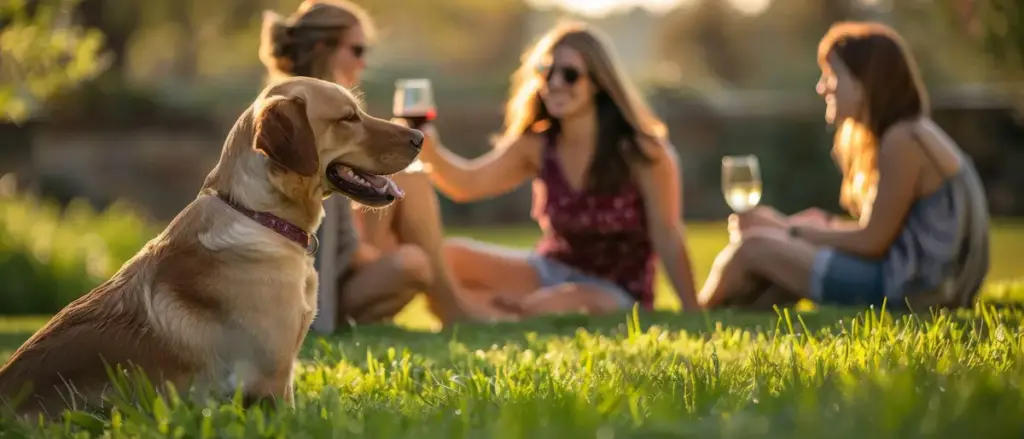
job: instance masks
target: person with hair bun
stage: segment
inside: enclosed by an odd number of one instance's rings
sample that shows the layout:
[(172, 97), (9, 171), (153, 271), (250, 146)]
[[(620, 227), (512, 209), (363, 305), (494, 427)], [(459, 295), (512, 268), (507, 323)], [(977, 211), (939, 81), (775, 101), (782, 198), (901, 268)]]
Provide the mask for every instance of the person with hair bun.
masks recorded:
[[(426, 175), (421, 172), (401, 172), (392, 178), (407, 194), (403, 200), (383, 209), (368, 214), (358, 205), (338, 195), (325, 201), (326, 217), (318, 232), (321, 242), (316, 259), (320, 277), (321, 307), (313, 329), (323, 332), (334, 331), (335, 319), (340, 318), (362, 323), (389, 320), (404, 308), (419, 291), (425, 292), (432, 312), (445, 324), (468, 317), (455, 292), (441, 253), (443, 236), (438, 199)], [(366, 56), (375, 36), (375, 28), (369, 15), (358, 5), (344, 0), (314, 1), (307, 0), (288, 18), (270, 10), (264, 12), (259, 57), (269, 73), (268, 81), (295, 76), (305, 76), (331, 81), (349, 88), (358, 86), (366, 64)]]
[(306, 1), (301, 4), (292, 16), (284, 17), (273, 11), (265, 10), (259, 54), (260, 59), (267, 69), (271, 81), (284, 77), (305, 76), (331, 81), (351, 89), (359, 85), (362, 71), (366, 68), (365, 58), (370, 43), (374, 41), (376, 30), (368, 14), (358, 5), (344, 0), (318, 1)]

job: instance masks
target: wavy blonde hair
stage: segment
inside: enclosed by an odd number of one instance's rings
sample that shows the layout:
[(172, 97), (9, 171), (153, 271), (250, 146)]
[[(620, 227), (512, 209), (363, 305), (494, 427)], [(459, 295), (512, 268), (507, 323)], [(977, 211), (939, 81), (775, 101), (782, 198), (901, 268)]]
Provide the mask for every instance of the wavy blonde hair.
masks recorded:
[(291, 16), (286, 17), (269, 10), (264, 11), (259, 52), (259, 58), (268, 71), (268, 82), (284, 77), (305, 76), (326, 80), (332, 80), (331, 73), (332, 58), (345, 33), (354, 26), (361, 26), (369, 39), (375, 38), (375, 28), (373, 22), (365, 10), (354, 3), (344, 0), (305, 0)]
[(614, 189), (628, 173), (627, 163), (638, 160), (649, 161), (637, 144), (637, 136), (663, 140), (668, 134), (665, 125), (654, 113), (625, 72), (607, 37), (597, 29), (580, 21), (562, 21), (544, 35), (521, 56), (522, 64), (513, 75), (509, 99), (506, 105), (504, 131), (498, 143), (498, 147), (510, 144), (524, 134), (547, 132), (552, 135), (557, 134), (559, 127), (558, 122), (547, 113), (538, 93), (546, 80), (538, 74), (538, 66), (548, 60), (557, 47), (569, 47), (579, 52), (586, 64), (587, 74), (599, 91), (595, 99), (598, 112), (598, 145), (588, 179), (592, 187)]
[(900, 121), (927, 116), (929, 112), (928, 96), (915, 61), (901, 36), (888, 26), (874, 22), (843, 22), (833, 25), (822, 39), (818, 48), (818, 63), (824, 74), (832, 71), (829, 55), (834, 54), (860, 83), (865, 94), (865, 103), (857, 117), (842, 122), (834, 138), (833, 155), (843, 174), (839, 203), (853, 215), (860, 216), (868, 203), (872, 203), (878, 180), (878, 154), (880, 141), (887, 130)]

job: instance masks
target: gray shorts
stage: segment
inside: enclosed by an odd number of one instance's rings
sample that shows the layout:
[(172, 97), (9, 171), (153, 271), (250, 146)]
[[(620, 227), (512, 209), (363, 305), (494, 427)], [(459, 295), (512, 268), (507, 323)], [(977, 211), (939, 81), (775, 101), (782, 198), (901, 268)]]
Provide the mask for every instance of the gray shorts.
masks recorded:
[(630, 293), (615, 283), (580, 271), (562, 263), (531, 252), (527, 257), (528, 262), (536, 272), (542, 289), (565, 283), (578, 283), (593, 286), (616, 300), (620, 307), (625, 309), (632, 308), (636, 301)]

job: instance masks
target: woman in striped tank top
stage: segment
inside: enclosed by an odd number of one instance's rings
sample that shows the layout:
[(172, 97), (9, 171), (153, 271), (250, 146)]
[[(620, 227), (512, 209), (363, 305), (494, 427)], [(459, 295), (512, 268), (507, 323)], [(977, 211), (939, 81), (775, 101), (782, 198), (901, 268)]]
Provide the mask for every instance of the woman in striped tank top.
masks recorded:
[(570, 312), (604, 313), (631, 307), (636, 303), (652, 309), (655, 255), (662, 261), (685, 311), (697, 309), (688, 253), (679, 223), (681, 219), (680, 175), (675, 148), (668, 143), (666, 130), (626, 77), (605, 37), (590, 26), (570, 21), (555, 27), (524, 55), (522, 67), (514, 74), (511, 100), (507, 104), (505, 130), (494, 151), (472, 161), (456, 156), (442, 145), (434, 128), (428, 125), (422, 129), (428, 137), (420, 157), (431, 170), (431, 179), (445, 195), (459, 202), (479, 200), (507, 192), (529, 179), (533, 179), (533, 216), (543, 230), (543, 238), (531, 252), (518, 252), (466, 239), (447, 241), (445, 255), (466, 296), (481, 303), (492, 303), (523, 316)]

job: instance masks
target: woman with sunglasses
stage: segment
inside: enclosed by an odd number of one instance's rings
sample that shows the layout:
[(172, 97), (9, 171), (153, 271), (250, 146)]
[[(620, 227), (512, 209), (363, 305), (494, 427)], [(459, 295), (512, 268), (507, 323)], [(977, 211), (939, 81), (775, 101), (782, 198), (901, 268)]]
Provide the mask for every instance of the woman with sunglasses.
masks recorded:
[[(430, 308), (444, 324), (467, 316), (455, 294), (441, 254), (443, 237), (437, 196), (427, 177), (419, 172), (402, 172), (392, 178), (403, 190), (407, 197), (385, 209), (366, 214), (364, 210), (338, 195), (325, 201), (326, 218), (318, 233), (322, 242), (335, 240), (322, 239), (327, 235), (336, 233), (338, 245), (333, 248), (320, 248), (317, 257), (321, 280), (321, 291), (337, 291), (338, 303), (337, 318), (368, 322), (390, 319), (407, 305), (419, 291), (426, 292)], [(291, 17), (285, 18), (273, 12), (265, 11), (260, 56), (271, 77), (306, 76), (332, 81), (349, 88), (356, 87), (366, 66), (365, 55), (374, 35), (373, 22), (361, 7), (343, 0), (315, 1), (304, 1)], [(332, 259), (337, 261), (333, 267), (322, 265)], [(336, 279), (325, 273), (340, 273)]]
[(445, 255), (461, 289), (473, 300), (494, 304), (522, 316), (570, 312), (605, 313), (632, 307), (636, 303), (647, 309), (652, 309), (655, 255), (659, 256), (686, 311), (698, 309), (687, 249), (680, 227), (681, 211), (680, 175), (675, 148), (667, 142), (665, 125), (655, 116), (623, 72), (604, 36), (583, 23), (567, 22), (556, 26), (525, 53), (522, 67), (514, 74), (511, 98), (507, 105), (504, 134), (490, 153), (468, 161), (445, 148), (431, 125), (422, 128), (427, 137), (420, 159), (431, 168), (430, 177), (443, 193), (457, 201), (468, 202), (502, 194), (533, 178), (533, 214), (544, 234), (532, 252), (521, 253), (471, 240), (457, 239), (446, 242)]

